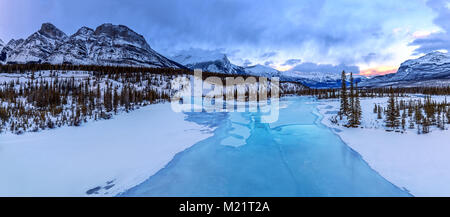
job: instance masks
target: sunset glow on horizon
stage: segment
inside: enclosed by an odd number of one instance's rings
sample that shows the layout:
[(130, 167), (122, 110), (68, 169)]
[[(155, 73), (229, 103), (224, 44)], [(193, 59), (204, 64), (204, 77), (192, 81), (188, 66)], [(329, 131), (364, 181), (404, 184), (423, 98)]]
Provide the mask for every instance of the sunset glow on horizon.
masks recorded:
[(365, 69), (360, 70), (360, 75), (367, 76), (371, 76), (384, 75), (388, 74), (395, 73), (398, 71), (398, 67), (392, 66), (380, 66), (378, 67), (377, 67)]

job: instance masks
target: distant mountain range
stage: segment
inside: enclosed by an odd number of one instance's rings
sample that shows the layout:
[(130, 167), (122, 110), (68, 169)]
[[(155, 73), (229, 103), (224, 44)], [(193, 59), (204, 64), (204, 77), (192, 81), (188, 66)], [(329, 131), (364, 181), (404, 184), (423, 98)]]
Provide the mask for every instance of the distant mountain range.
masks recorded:
[(175, 61), (191, 69), (201, 69), (205, 71), (228, 74), (241, 75), (266, 76), (267, 77), (279, 76), (280, 72), (277, 70), (270, 67), (259, 65), (249, 66), (245, 67), (236, 65), (231, 63), (226, 54), (218, 53), (212, 53), (193, 51), (185, 51), (170, 57)]
[[(300, 82), (312, 88), (340, 88), (342, 83), (341, 74), (343, 73), (339, 72), (305, 72), (293, 70), (288, 70), (290, 71), (283, 72), (283, 76), (284, 80), (287, 80)], [(357, 74), (353, 74), (354, 81), (359, 83), (362, 81), (368, 79), (364, 76), (359, 75)], [(350, 72), (347, 72), (348, 77)]]
[[(203, 71), (207, 71), (227, 74), (246, 75), (270, 77), (280, 77), (281, 80), (286, 81), (300, 82), (307, 86), (315, 88), (337, 88), (341, 86), (341, 73), (329, 72), (330, 73), (316, 72), (302, 72), (294, 70), (285, 71), (281, 72), (268, 66), (259, 65), (248, 66), (244, 67), (235, 65), (231, 63), (226, 54), (215, 52), (208, 52), (197, 50), (189, 50), (187, 51), (183, 51), (170, 57), (175, 61), (191, 69), (202, 69)], [(363, 76), (355, 75), (355, 80), (358, 82), (366, 78)]]
[[(307, 86), (315, 88), (339, 88), (341, 84), (341, 73), (331, 72), (308, 72), (292, 70), (281, 72), (270, 67), (261, 65), (247, 66), (239, 66), (231, 63), (226, 54), (218, 53), (207, 53), (194, 50), (181, 52), (168, 58), (153, 50), (146, 41), (144, 37), (125, 26), (121, 25), (105, 24), (98, 26), (95, 30), (87, 27), (83, 27), (70, 37), (50, 23), (43, 23), (40, 30), (25, 39), (12, 39), (6, 44), (0, 39), (0, 64), (48, 63), (53, 64), (97, 65), (120, 66), (133, 66), (159, 68), (180, 68), (199, 69), (212, 72), (237, 75), (246, 75), (272, 77), (278, 77), (282, 80), (300, 82)], [(354, 75), (356, 82), (363, 87), (406, 86), (438, 86), (450, 84), (450, 55), (439, 52), (433, 52), (414, 60), (408, 60), (401, 65), (397, 73), (374, 77), (370, 79), (363, 76)]]
[(214, 72), (228, 74), (245, 74), (245, 70), (244, 67), (239, 66), (232, 64), (228, 58), (225, 54), (207, 54), (209, 55), (188, 52), (188, 53), (177, 54), (171, 58), (175, 61), (182, 64), (191, 69), (201, 69), (204, 71)]
[(363, 81), (360, 85), (364, 87), (383, 87), (387, 86), (404, 87), (427, 86), (450, 86), (450, 55), (442, 52), (433, 52), (416, 59), (408, 60), (401, 64), (400, 68), (398, 69), (397, 73), (389, 74), (381, 76), (377, 76)]

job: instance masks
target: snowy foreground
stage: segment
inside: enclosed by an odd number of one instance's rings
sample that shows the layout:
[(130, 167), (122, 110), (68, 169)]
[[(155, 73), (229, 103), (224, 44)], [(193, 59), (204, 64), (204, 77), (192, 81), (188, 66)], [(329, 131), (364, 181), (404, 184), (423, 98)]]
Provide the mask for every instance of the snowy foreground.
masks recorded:
[(191, 122), (185, 121), (185, 115), (181, 113), (173, 113), (169, 103), (148, 106), (129, 113), (122, 114), (114, 117), (114, 119), (105, 121), (90, 122), (81, 127), (64, 127), (53, 130), (48, 130), (37, 133), (27, 133), (23, 135), (4, 134), (0, 135), (0, 196), (113, 196), (142, 182), (157, 172), (173, 159), (174, 155), (188, 148), (194, 144), (211, 136), (211, 130)]
[[(373, 114), (373, 108), (375, 103), (386, 106), (387, 98), (374, 98), (372, 99), (362, 99), (361, 103), (363, 115), (362, 128), (347, 128), (335, 125), (331, 123), (330, 118), (335, 115), (339, 109), (339, 101), (335, 100), (319, 100), (318, 110), (323, 116), (322, 123), (331, 128), (337, 134), (341, 137), (343, 141), (353, 149), (362, 155), (363, 159), (375, 170), (388, 180), (399, 187), (405, 189), (415, 196), (450, 196), (450, 142), (450, 131), (433, 128), (431, 133), (418, 135), (415, 130), (407, 130), (403, 133), (395, 132), (387, 132), (383, 126), (383, 121), (376, 118), (376, 114)], [(433, 99), (442, 100), (446, 97), (434, 97)]]

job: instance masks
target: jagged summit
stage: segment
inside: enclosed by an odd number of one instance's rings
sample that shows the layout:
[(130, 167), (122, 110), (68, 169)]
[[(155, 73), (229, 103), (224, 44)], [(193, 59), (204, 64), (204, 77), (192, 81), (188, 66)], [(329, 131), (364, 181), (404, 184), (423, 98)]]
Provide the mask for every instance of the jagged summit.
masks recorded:
[(82, 27), (78, 30), (76, 30), (78, 31), (71, 36), (72, 37), (82, 35), (90, 35), (94, 33), (94, 30), (88, 27), (82, 26), (84, 27)]
[(14, 42), (8, 49), (3, 49), (2, 53), (5, 52), (6, 54), (6, 63), (40, 63), (44, 62), (47, 57), (60, 45), (67, 39), (67, 35), (53, 25), (49, 23), (45, 23), (41, 25), (41, 29), (31, 35), (21, 43)]
[(49, 38), (56, 39), (61, 39), (67, 37), (67, 35), (63, 32), (54, 26), (53, 24), (49, 23), (46, 23), (42, 24), (41, 28), (38, 32), (43, 35)]
[(29, 63), (78, 64), (111, 65), (129, 66), (183, 68), (183, 66), (163, 56), (151, 49), (144, 37), (126, 26), (122, 25), (104, 24), (100, 25), (94, 30), (87, 27), (82, 27), (74, 34), (69, 37), (51, 23), (44, 23), (39, 30), (26, 39), (21, 41), (15, 41), (9, 42), (10, 46), (5, 46), (2, 50), (2, 62), (9, 63)]
[(146, 50), (150, 51), (151, 49), (150, 47), (143, 36), (137, 33), (126, 26), (122, 25), (115, 25), (108, 23), (107, 24), (103, 24), (97, 27), (93, 34), (100, 37), (108, 37), (112, 38), (115, 42), (118, 41), (122, 41), (131, 43), (131, 44)]

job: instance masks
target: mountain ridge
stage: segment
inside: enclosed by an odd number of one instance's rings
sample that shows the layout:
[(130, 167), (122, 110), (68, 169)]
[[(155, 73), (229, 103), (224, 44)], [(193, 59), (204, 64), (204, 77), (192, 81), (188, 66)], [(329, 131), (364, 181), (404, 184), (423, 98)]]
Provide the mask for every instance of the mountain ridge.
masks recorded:
[(396, 74), (395, 73), (373, 77), (361, 83), (361, 86), (368, 87), (397, 86), (420, 86), (425, 84), (429, 85), (433, 83), (438, 86), (442, 84), (450, 83), (450, 54), (434, 51), (416, 59), (411, 59), (406, 61), (401, 64)]
[(4, 63), (39, 63), (62, 64), (92, 64), (99, 65), (136, 66), (160, 68), (185, 68), (182, 65), (165, 57), (152, 49), (148, 44), (143, 36), (124, 25), (114, 25), (110, 23), (106, 23), (99, 26), (94, 30), (88, 27), (82, 27), (76, 31), (73, 35), (69, 36), (50, 23), (44, 23), (39, 30), (23, 40), (11, 40), (9, 44), (3, 47), (1, 51), (0, 61)]

